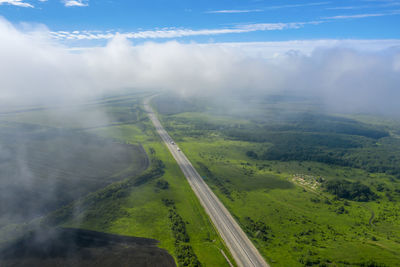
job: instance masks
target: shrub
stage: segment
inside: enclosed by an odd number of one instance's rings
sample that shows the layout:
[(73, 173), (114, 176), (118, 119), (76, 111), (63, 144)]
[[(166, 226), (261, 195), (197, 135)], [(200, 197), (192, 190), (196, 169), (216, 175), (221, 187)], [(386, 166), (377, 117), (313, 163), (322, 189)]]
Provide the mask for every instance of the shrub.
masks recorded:
[(354, 201), (365, 202), (377, 199), (377, 196), (369, 187), (358, 182), (353, 183), (345, 180), (334, 180), (325, 182), (324, 186), (326, 191), (335, 195), (338, 197), (343, 198)]

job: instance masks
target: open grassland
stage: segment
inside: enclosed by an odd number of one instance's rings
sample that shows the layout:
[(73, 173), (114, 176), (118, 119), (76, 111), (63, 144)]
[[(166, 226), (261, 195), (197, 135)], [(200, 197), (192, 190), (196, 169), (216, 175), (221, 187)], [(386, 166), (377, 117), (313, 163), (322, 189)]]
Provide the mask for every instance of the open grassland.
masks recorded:
[[(289, 115), (268, 127), (262, 127), (262, 120), (272, 122), (253, 110), (255, 115), (230, 112), (221, 112), (205, 108), (201, 112), (183, 109), (167, 112), (161, 109), (163, 124), (210, 186), (236, 218), (272, 266), (397, 266), (400, 261), (400, 185), (397, 166), (400, 147), (396, 138), (387, 134), (392, 127), (380, 127), (328, 115), (292, 119)], [(273, 108), (283, 108), (280, 104), (273, 103)]]
[[(308, 263), (327, 263), (359, 264), (373, 260), (393, 266), (400, 260), (400, 256), (397, 252), (400, 248), (399, 208), (396, 202), (388, 201), (383, 193), (379, 203), (361, 203), (337, 198), (323, 191), (318, 184), (314, 189), (313, 184), (320, 176), (326, 179), (335, 179), (337, 173), (361, 179), (368, 174), (347, 168), (339, 169), (319, 163), (304, 163), (290, 162), (284, 163), (268, 161), (258, 162), (244, 157), (238, 158), (237, 153), (229, 154), (217, 147), (228, 146), (233, 150), (245, 152), (246, 144), (232, 144), (232, 142), (210, 141), (199, 142), (187, 140), (179, 144), (200, 172), (225, 204), (239, 220), (245, 229), (249, 227), (249, 233), (262, 252), (274, 266), (293, 266)], [(257, 228), (253, 229), (248, 217), (255, 222), (263, 222), (267, 228), (265, 237)], [(390, 182), (384, 175), (380, 177), (375, 175), (368, 180), (369, 184), (374, 181)], [(372, 213), (376, 216), (370, 224)]]

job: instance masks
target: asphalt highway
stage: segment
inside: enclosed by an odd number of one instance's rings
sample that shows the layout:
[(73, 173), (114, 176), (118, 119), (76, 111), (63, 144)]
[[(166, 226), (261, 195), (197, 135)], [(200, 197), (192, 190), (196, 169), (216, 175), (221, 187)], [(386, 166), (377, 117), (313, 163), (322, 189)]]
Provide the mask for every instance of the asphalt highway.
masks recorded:
[(174, 142), (167, 132), (166, 132), (155, 114), (149, 104), (151, 98), (147, 98), (144, 103), (144, 107), (148, 114), (158, 133), (170, 151), (186, 177), (191, 187), (200, 201), (206, 212), (210, 217), (214, 225), (225, 242), (236, 262), (238, 266), (243, 267), (260, 266), (269, 266), (229, 212), (211, 190), (184, 154)]

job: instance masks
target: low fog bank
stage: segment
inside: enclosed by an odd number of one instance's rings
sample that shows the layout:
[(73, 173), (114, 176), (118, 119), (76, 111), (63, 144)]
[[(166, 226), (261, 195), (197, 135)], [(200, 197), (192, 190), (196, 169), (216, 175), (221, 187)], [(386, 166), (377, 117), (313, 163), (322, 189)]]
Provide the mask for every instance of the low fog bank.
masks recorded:
[[(19, 30), (4, 19), (0, 19), (0, 102), (9, 104), (16, 102), (48, 104), (73, 103), (112, 92), (121, 88), (139, 88), (143, 90), (167, 90), (183, 95), (222, 96), (249, 94), (264, 94), (285, 92), (315, 97), (328, 107), (342, 111), (400, 114), (400, 107), (396, 101), (400, 95), (400, 48), (386, 46), (397, 42), (382, 42), (382, 49), (377, 49), (377, 41), (371, 41), (373, 49), (368, 50), (368, 41), (360, 41), (363, 49), (357, 49), (357, 41), (352, 42), (352, 46), (348, 45), (349, 41), (316, 42), (315, 48), (310, 52), (306, 42), (293, 42), (293, 48), (286, 43), (286, 52), (278, 45), (266, 45), (264, 49), (255, 43), (251, 50), (251, 45), (197, 44), (182, 44), (175, 41), (134, 45), (122, 35), (117, 36), (104, 47), (80, 49), (70, 49), (49, 38), (48, 30), (43, 26), (34, 28), (27, 32)], [(274, 56), (265, 58), (266, 54)]]
[[(125, 143), (119, 147), (109, 140), (95, 137), (83, 131), (87, 128), (93, 128), (115, 122), (105, 108), (94, 106), (71, 109), (56, 108), (60, 106), (77, 106), (91, 100), (132, 88), (129, 92), (165, 91), (184, 96), (212, 97), (217, 101), (226, 101), (231, 96), (241, 99), (242, 110), (249, 104), (244, 97), (273, 94), (292, 94), (298, 96), (312, 97), (328, 108), (336, 111), (363, 112), (400, 115), (400, 106), (397, 102), (400, 96), (400, 47), (384, 45), (377, 50), (377, 41), (373, 41), (374, 49), (365, 49), (367, 45), (363, 41), (363, 49), (358, 49), (356, 40), (351, 47), (340, 42), (316, 42), (313, 49), (295, 42), (282, 49), (281, 45), (239, 44), (184, 44), (174, 41), (155, 43), (134, 44), (122, 35), (117, 36), (104, 47), (72, 49), (50, 38), (49, 30), (44, 26), (28, 26), (29, 31), (21, 30), (0, 17), (0, 177), (1, 201), (0, 234), (6, 232), (9, 223), (20, 223), (42, 216), (58, 207), (47, 205), (55, 203), (61, 192), (78, 192), (79, 188), (96, 190), (108, 182), (98, 185), (91, 182), (111, 176), (107, 171), (121, 169), (121, 158), (125, 159), (126, 166), (133, 163), (132, 158), (145, 157), (138, 147), (126, 147)], [(37, 113), (28, 114), (8, 120), (7, 116), (14, 116), (10, 111), (21, 105), (26, 109), (37, 109)], [(132, 114), (120, 114), (114, 106), (108, 110), (114, 112), (121, 122), (130, 121)], [(63, 205), (74, 199), (76, 195), (66, 196)], [(84, 196), (88, 192), (83, 190), (77, 197)], [(48, 168), (56, 166), (58, 170), (51, 172)], [(75, 168), (80, 158), (81, 168)], [(47, 109), (42, 114), (39, 109)], [(89, 158), (93, 164), (87, 164)], [(91, 169), (98, 169), (98, 174)], [(101, 165), (105, 170), (96, 167)]]
[[(271, 94), (291, 94), (317, 100), (319, 104), (336, 111), (363, 112), (400, 115), (400, 106), (397, 102), (400, 96), (400, 47), (391, 46), (397, 42), (381, 42), (383, 49), (377, 49), (379, 41), (370, 42), (373, 49), (367, 49), (368, 42), (362, 41), (362, 49), (357, 49), (357, 41), (316, 41), (310, 51), (311, 41), (261, 44), (184, 44), (174, 41), (155, 43), (134, 44), (122, 35), (118, 35), (102, 47), (72, 49), (50, 38), (49, 30), (43, 25), (24, 25), (24, 31), (0, 17), (0, 164), (8, 164), (8, 170), (3, 166), (0, 178), (0, 188), (16, 188), (3, 195), (2, 211), (10, 211), (21, 202), (30, 202), (13, 196), (28, 195), (17, 192), (32, 188), (34, 183), (39, 184), (39, 189), (34, 192), (44, 200), (40, 210), (50, 211), (46, 204), (54, 201), (58, 188), (63, 188), (64, 182), (53, 182), (58, 176), (41, 167), (53, 160), (66, 159), (58, 165), (61, 173), (70, 169), (75, 159), (85, 151), (90, 155), (104, 145), (87, 142), (76, 129), (84, 129), (113, 124), (114, 120), (109, 114), (110, 110), (124, 122), (131, 121), (130, 117), (140, 119), (138, 114), (120, 114), (117, 109), (90, 105), (75, 109), (58, 107), (75, 106), (128, 89), (128, 93), (162, 91), (185, 96), (198, 96), (212, 98), (218, 103), (225, 102), (227, 112), (237, 112), (252, 106), (248, 98)], [(24, 105), (23, 109), (38, 109), (36, 113), (27, 113), (20, 117), (9, 112), (17, 105)], [(80, 176), (76, 174), (78, 184), (85, 181), (78, 178), (87, 176), (83, 170)], [(241, 101), (229, 106), (230, 96)], [(10, 221), (0, 217), (0, 228)], [(98, 165), (108, 157), (104, 156), (92, 165)], [(29, 218), (46, 213), (35, 211)], [(11, 213), (10, 220), (23, 221), (26, 217), (14, 219)], [(75, 148), (69, 142), (82, 145)], [(44, 194), (40, 188), (49, 188)]]

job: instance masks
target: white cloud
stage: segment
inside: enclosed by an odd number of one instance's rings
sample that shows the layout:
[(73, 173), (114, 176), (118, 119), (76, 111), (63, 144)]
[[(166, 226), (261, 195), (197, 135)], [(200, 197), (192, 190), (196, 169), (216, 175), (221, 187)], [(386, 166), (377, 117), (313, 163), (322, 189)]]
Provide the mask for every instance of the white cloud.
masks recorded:
[(88, 3), (83, 0), (64, 0), (64, 5), (67, 7), (74, 7), (72, 6), (83, 7), (88, 6)]
[(82, 32), (72, 31), (63, 31), (51, 32), (51, 36), (56, 39), (75, 40), (89, 40), (112, 39), (117, 34), (118, 34), (130, 39), (144, 39), (167, 38), (175, 38), (193, 36), (216, 35), (226, 34), (245, 33), (259, 31), (272, 31), (288, 29), (297, 29), (302, 27), (307, 24), (317, 24), (322, 22), (295, 22), (293, 23), (270, 23), (250, 24), (240, 25), (231, 28), (211, 29), (202, 29), (198, 30), (169, 28), (167, 29), (153, 30), (133, 32), (122, 33), (81, 31)]
[(259, 31), (271, 31), (276, 30), (293, 29), (297, 29), (302, 27), (307, 24), (317, 24), (322, 22), (294, 22), (292, 23), (266, 23), (250, 24), (238, 26), (238, 28), (248, 32)]
[(323, 18), (325, 19), (346, 19), (359, 18), (376, 17), (386, 16), (388, 14), (382, 13), (375, 13), (373, 14), (365, 14), (347, 15), (341, 15), (326, 17)]
[(322, 19), (355, 19), (373, 17), (391, 16), (394, 15), (400, 15), (400, 10), (394, 10), (394, 11), (386, 13), (369, 13), (363, 14), (345, 15), (339, 15), (335, 16), (325, 17)]
[(264, 42), (249, 42), (227, 43), (205, 44), (203, 45), (218, 46), (237, 49), (245, 52), (247, 55), (260, 58), (271, 59), (285, 56), (290, 51), (296, 51), (306, 56), (311, 56), (316, 49), (325, 49), (325, 50), (337, 48), (361, 51), (366, 53), (377, 52), (395, 47), (400, 47), (400, 40), (393, 39), (379, 40), (368, 40), (346, 39), (342, 40), (332, 39), (321, 39), (319, 40), (298, 40), (286, 41)]
[(330, 7), (324, 8), (327, 10), (346, 10), (361, 9), (373, 7), (374, 6), (368, 5), (362, 5), (358, 6), (344, 6)]
[(241, 13), (262, 12), (262, 11), (278, 9), (293, 8), (304, 7), (313, 6), (326, 5), (332, 3), (327, 1), (325, 2), (317, 2), (301, 4), (292, 4), (286, 5), (272, 6), (266, 7), (262, 9), (228, 9), (220, 10), (208, 11), (204, 13), (218, 14), (222, 14)]
[[(373, 41), (341, 40), (300, 41), (238, 44), (182, 44), (177, 42), (133, 44), (123, 35), (117, 34), (112, 37), (106, 46), (88, 49), (72, 51), (48, 38), (44, 31), (25, 33), (16, 29), (8, 22), (0, 19), (0, 91), (0, 102), (10, 103), (16, 99), (20, 100), (24, 98), (46, 103), (71, 100), (75, 102), (86, 97), (97, 96), (122, 88), (138, 88), (142, 90), (167, 90), (185, 94), (213, 94), (220, 95), (280, 92), (290, 90), (298, 94), (318, 96), (324, 105), (342, 110), (375, 111), (400, 113), (398, 102), (400, 98), (400, 40), (377, 40)], [(389, 49), (393, 45), (398, 47)]]
[[(378, 8), (382, 8), (391, 7), (400, 6), (400, 2), (393, 2), (389, 1), (389, 2), (382, 4), (377, 4), (377, 3), (366, 5), (347, 6), (344, 6), (330, 7), (324, 9), (331, 10), (346, 10), (359, 9)], [(369, 2), (375, 2), (373, 1), (366, 1)]]
[[(349, 15), (341, 15), (324, 17), (316, 21), (301, 22), (269, 23), (260, 23), (236, 25), (231, 27), (210, 29), (192, 29), (168, 28), (131, 32), (125, 32), (121, 33), (109, 31), (104, 32), (98, 31), (83, 31), (79, 32), (75, 31), (61, 31), (51, 32), (52, 37), (59, 40), (103, 40), (112, 39), (117, 33), (131, 39), (152, 39), (177, 38), (195, 36), (199, 36), (248, 33), (250, 32), (263, 31), (274, 31), (303, 28), (307, 25), (316, 25), (331, 22), (335, 20), (348, 19), (359, 19), (371, 17), (376, 17), (398, 15), (400, 14), (400, 10), (395, 10), (387, 13), (373, 13)], [(318, 3), (310, 3), (315, 5), (317, 4), (330, 3), (328, 2), (322, 2)]]
[(32, 4), (25, 2), (22, 0), (0, 0), (0, 5), (5, 4), (17, 6), (24, 7), (34, 8), (34, 6)]

